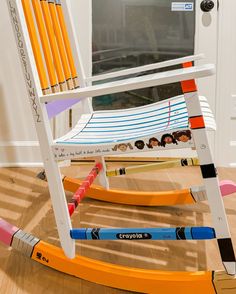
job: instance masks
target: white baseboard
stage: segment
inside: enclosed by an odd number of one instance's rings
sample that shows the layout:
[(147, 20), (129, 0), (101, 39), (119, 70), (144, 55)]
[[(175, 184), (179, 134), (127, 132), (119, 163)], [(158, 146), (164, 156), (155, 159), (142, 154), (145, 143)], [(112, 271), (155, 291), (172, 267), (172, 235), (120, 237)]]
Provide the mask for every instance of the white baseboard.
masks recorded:
[(0, 168), (30, 168), (43, 167), (43, 163), (41, 162), (31, 162), (33, 163), (25, 162), (17, 162), (5, 163), (1, 163), (0, 161)]
[(37, 141), (4, 141), (0, 142), (0, 147), (39, 147), (39, 142)]
[(38, 141), (1, 141), (0, 144), (0, 167), (43, 167), (42, 163), (39, 145)]

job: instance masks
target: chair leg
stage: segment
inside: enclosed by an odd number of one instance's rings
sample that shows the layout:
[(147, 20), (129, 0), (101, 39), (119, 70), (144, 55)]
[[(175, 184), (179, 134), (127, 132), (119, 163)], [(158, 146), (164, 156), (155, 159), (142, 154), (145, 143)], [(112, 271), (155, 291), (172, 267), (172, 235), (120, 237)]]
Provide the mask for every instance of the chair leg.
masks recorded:
[(75, 241), (71, 239), (70, 234), (70, 230), (72, 229), (70, 216), (69, 215), (64, 189), (61, 179), (61, 174), (57, 162), (49, 155), (44, 160), (44, 164), (48, 183), (49, 187), (50, 195), (52, 202), (53, 209), (56, 221), (60, 242), (65, 254), (69, 258), (75, 258)]
[(220, 253), (223, 264), (228, 274), (232, 275), (236, 275), (236, 261), (227, 219), (219, 185), (219, 181), (217, 176), (217, 172), (215, 166), (213, 162), (208, 140), (203, 117), (200, 105), (199, 97), (197, 92), (193, 92), (184, 94), (188, 111), (190, 123), (191, 128), (195, 143), (196, 148), (200, 162), (200, 166), (206, 189), (207, 195), (208, 200), (211, 212), (217, 240)]
[(105, 160), (103, 156), (99, 156), (101, 157), (96, 157), (95, 162), (97, 163), (101, 163), (103, 167), (103, 168), (100, 172), (98, 176), (99, 183), (107, 190), (109, 189), (109, 181), (107, 176), (106, 175), (106, 165)]

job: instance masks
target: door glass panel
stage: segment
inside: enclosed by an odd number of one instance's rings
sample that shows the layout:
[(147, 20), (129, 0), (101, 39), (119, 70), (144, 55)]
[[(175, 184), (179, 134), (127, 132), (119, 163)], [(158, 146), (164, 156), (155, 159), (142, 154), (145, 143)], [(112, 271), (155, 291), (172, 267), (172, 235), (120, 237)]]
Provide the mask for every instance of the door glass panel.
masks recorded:
[[(195, 16), (194, 10), (180, 11), (172, 11), (173, 1), (169, 0), (92, 0), (93, 18), (93, 75), (96, 75), (153, 63), (181, 57), (194, 54)], [(167, 85), (97, 97), (93, 98), (93, 106), (95, 110), (104, 109), (118, 109), (134, 107), (144, 105), (179, 95), (181, 91), (179, 83), (175, 84)], [(195, 9), (195, 1), (185, 1), (181, 0), (181, 2), (191, 3)]]

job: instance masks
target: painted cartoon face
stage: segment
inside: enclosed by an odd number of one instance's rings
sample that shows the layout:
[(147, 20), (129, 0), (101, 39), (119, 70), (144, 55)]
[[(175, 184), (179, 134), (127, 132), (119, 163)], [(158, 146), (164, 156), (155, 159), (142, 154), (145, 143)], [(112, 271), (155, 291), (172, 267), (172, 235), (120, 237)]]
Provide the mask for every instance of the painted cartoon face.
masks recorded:
[(182, 134), (179, 138), (179, 141), (184, 142), (188, 142), (190, 140), (188, 136), (183, 134), (183, 136)]
[(171, 144), (173, 142), (173, 138), (169, 136), (167, 136), (167, 138), (166, 136), (164, 140), (166, 144)]
[(138, 148), (140, 150), (144, 149), (145, 145), (145, 143), (141, 140), (137, 141), (135, 143), (136, 148)]
[(118, 147), (120, 151), (125, 152), (127, 149), (127, 145), (125, 144), (120, 144)]
[(150, 145), (154, 147), (159, 145), (157, 144), (160, 143), (156, 140), (152, 140), (150, 143)]
[(161, 141), (161, 146), (164, 147), (168, 144), (174, 144), (178, 145), (178, 144), (174, 137), (170, 134), (166, 134), (162, 136)]
[(149, 149), (153, 149), (153, 148), (161, 145), (161, 144), (158, 140), (157, 138), (153, 137), (149, 139), (149, 143), (146, 144), (146, 145)]
[(178, 141), (186, 143), (187, 142), (192, 139), (192, 135), (190, 130), (182, 130), (180, 131), (174, 132), (173, 135), (174, 139), (176, 139)]

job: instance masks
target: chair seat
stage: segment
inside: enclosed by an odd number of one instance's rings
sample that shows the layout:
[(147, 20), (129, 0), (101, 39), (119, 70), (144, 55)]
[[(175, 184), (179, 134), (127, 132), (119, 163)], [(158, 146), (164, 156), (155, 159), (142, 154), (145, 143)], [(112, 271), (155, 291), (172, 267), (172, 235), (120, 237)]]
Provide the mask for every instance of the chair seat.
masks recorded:
[[(148, 136), (149, 138), (153, 134), (167, 132), (174, 130), (189, 129), (188, 115), (185, 101), (183, 96), (179, 96), (168, 100), (155, 103), (145, 106), (122, 110), (108, 111), (98, 111), (87, 115), (83, 115), (74, 128), (64, 136), (55, 141), (56, 144), (77, 144), (82, 145), (112, 143), (117, 143), (134, 140)], [(213, 115), (205, 97), (200, 97), (202, 111), (203, 111), (206, 128), (215, 130), (216, 126)]]
[[(74, 128), (64, 136), (55, 140), (53, 146), (54, 155), (56, 160), (61, 160), (80, 157), (86, 157), (108, 155), (114, 155), (120, 153), (130, 153), (140, 151), (159, 151), (169, 149), (193, 148), (195, 146), (189, 125), (189, 120), (185, 100), (183, 96), (179, 96), (167, 100), (140, 107), (113, 111), (98, 111), (87, 115), (83, 115)], [(205, 123), (208, 130), (215, 130), (216, 126), (213, 115), (205, 97), (200, 97), (200, 101)]]

